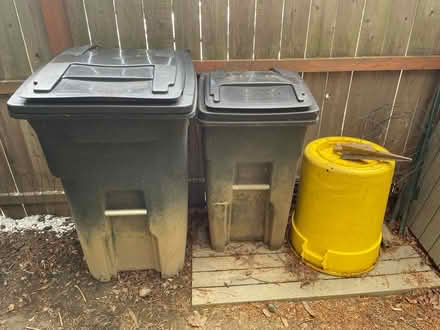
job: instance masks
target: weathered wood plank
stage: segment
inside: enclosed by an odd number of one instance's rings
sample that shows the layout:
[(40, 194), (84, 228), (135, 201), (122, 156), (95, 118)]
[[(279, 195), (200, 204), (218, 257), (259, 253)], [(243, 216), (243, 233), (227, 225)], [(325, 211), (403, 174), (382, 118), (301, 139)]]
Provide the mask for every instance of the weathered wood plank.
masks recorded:
[(345, 124), (343, 130), (343, 135), (363, 138), (377, 143), (382, 144), (384, 140), (391, 111), (395, 92), (397, 86), (400, 72), (354, 72), (347, 110)]
[(437, 266), (437, 267), (440, 266), (440, 239), (438, 239), (433, 246), (428, 252), (434, 262)]
[(88, 21), (90, 30), (92, 43), (103, 47), (114, 48), (119, 48), (116, 26), (114, 11), (113, 0), (102, 0), (98, 1), (92, 0), (85, 0), (84, 4), (85, 4)]
[(7, 192), (3, 192), (2, 187), (4, 187), (0, 181), (0, 206), (11, 205), (21, 205), (26, 197), (32, 197), (35, 199), (32, 201), (38, 204), (59, 203), (67, 203), (66, 197), (63, 191), (55, 191), (33, 192), (15, 193), (11, 190)]
[(192, 302), (193, 306), (216, 304), (254, 302), (272, 300), (301, 300), (340, 297), (393, 294), (400, 293), (414, 289), (421, 288), (428, 288), (440, 286), (440, 278), (433, 272), (429, 271), (410, 274), (401, 274), (356, 278), (323, 280), (315, 282), (314, 284), (301, 287), (301, 282), (296, 282), (225, 287), (192, 289)]
[(229, 59), (251, 59), (253, 55), (254, 22), (255, 14), (255, 0), (244, 1), (240, 0), (229, 0), (230, 10), (229, 37)]
[(408, 221), (408, 226), (412, 227), (412, 225), (418, 218), (419, 213), (422, 207), (424, 207), (427, 198), (434, 188), (440, 175), (438, 172), (438, 168), (440, 167), (440, 127), (438, 124), (431, 138), (430, 144), (428, 146), (428, 150), (424, 160), (423, 170), (420, 178), (419, 183), (420, 191), (418, 192), (417, 199), (412, 202), (409, 212)]
[(304, 56), (306, 43), (308, 25), (309, 11), (311, 7), (310, 5), (312, 0), (285, 0), (284, 8), (283, 27), (282, 39), (280, 55), (281, 58), (295, 58)]
[[(347, 124), (342, 134), (368, 139), (379, 144), (383, 144), (386, 138), (388, 126), (390, 122), (393, 109), (393, 102), (401, 71), (393, 72), (354, 72), (346, 119)], [(389, 55), (405, 55), (406, 48), (416, 11), (416, 0), (404, 0), (405, 4), (391, 0), (373, 0), (367, 1), (361, 30), (357, 55), (362, 56)]]
[(122, 48), (146, 48), (146, 38), (144, 25), (142, 0), (115, 0), (114, 4), (117, 17), (120, 42)]
[(90, 43), (86, 18), (83, 3), (82, 1), (74, 0), (64, 0), (64, 5), (71, 34), (72, 42), (74, 47), (85, 45)]
[(54, 56), (66, 49), (72, 47), (72, 41), (70, 29), (68, 24), (66, 12), (64, 6), (64, 0), (40, 0), (40, 4), (46, 30), (48, 37), (48, 41), (52, 56)]
[[(431, 187), (433, 188), (428, 191), (423, 191), (423, 195), (420, 197), (425, 199), (421, 200), (420, 207), (418, 207), (418, 213), (415, 214), (415, 219), (411, 226), (411, 230), (418, 239), (427, 229), (428, 224), (430, 223), (433, 217), (438, 211), (439, 205), (440, 185), (440, 181), (438, 178)], [(417, 204), (413, 206), (418, 206)]]
[(2, 45), (0, 48), (0, 79), (24, 79), (29, 75), (31, 71), (29, 62), (27, 58), (24, 42), (21, 34), (19, 24), (15, 10), (13, 0), (0, 1), (0, 13), (2, 13), (2, 17), (0, 20), (0, 44)]
[(403, 56), (393, 57), (381, 56), (383, 57), (360, 57), (356, 58), (350, 57), (345, 58), (341, 57), (337, 58), (317, 58), (269, 60), (265, 59), (255, 60), (232, 60), (228, 61), (222, 60), (215, 60), (193, 61), (197, 72), (208, 72), (218, 69), (222, 69), (226, 71), (236, 71), (238, 70), (245, 71), (268, 70), (274, 66), (298, 72), (339, 72), (362, 71), (371, 71), (424, 70), (436, 70), (440, 69), (440, 60), (439, 56), (414, 57), (407, 57)]
[(331, 46), (331, 56), (341, 57), (344, 56), (355, 56), (356, 44), (357, 44), (358, 34), (361, 24), (362, 13), (365, 1), (363, 0), (350, 0), (352, 1), (339, 0), (338, 3), (335, 29), (333, 42)]
[(412, 247), (408, 245), (401, 245), (403, 246), (393, 247), (389, 248), (382, 252), (379, 258), (381, 260), (397, 260), (413, 258), (420, 257), (420, 256), (416, 250)]
[[(391, 147), (397, 149), (396, 146), (403, 145), (402, 150), (390, 150), (393, 152), (411, 154), (420, 136), (426, 111), (429, 109), (429, 102), (438, 84), (438, 74), (429, 72), (420, 73), (414, 72), (404, 72), (401, 79), (399, 91), (396, 101), (396, 105), (393, 116), (407, 118), (406, 120), (400, 120), (395, 123), (392, 120), (389, 130), (389, 136), (393, 141)], [(425, 1), (419, 1), (409, 44), (407, 55), (411, 56), (416, 55), (423, 55), (427, 54), (434, 55), (438, 53), (440, 49), (440, 2), (435, 0), (427, 0)], [(405, 136), (400, 136), (401, 132), (408, 125), (409, 133)]]
[(440, 191), (440, 153), (435, 159), (430, 170), (426, 172), (420, 183), (421, 183), (419, 192), (416, 200), (411, 205), (409, 216), (412, 231), (415, 232), (416, 237), (418, 237), (424, 229), (427, 223), (432, 217), (433, 208), (437, 208), (439, 200), (435, 198)]
[(283, 0), (274, 0), (270, 1), (256, 1), (256, 15), (255, 38), (255, 59), (264, 58), (278, 58), (278, 54), (280, 49), (281, 25), (282, 17), (282, 12)]
[[(20, 121), (10, 118), (6, 108), (6, 99), (2, 98), (0, 101), (0, 129), (3, 146), (7, 158), (12, 169), (13, 173), (19, 192), (32, 191), (38, 191), (38, 185), (37, 181), (41, 179), (33, 167), (30, 154), (29, 154), (23, 132), (20, 126)], [(29, 214), (34, 214), (32, 212), (45, 213), (45, 206), (40, 206), (40, 207), (27, 210)], [(28, 203), (32, 204), (32, 197), (22, 199), (26, 202), (24, 204)], [(14, 188), (13, 192), (17, 192)]]
[(421, 71), (404, 71), (400, 83), (395, 103), (394, 111), (388, 132), (387, 139), (384, 146), (391, 152), (401, 154), (404, 152), (409, 130), (410, 129), (415, 109), (417, 108), (419, 100), (419, 96), (423, 93), (424, 83), (426, 77), (426, 73)]
[(173, 6), (175, 30), (175, 41), (177, 49), (189, 49), (194, 60), (200, 59), (200, 32), (199, 9), (199, 0), (187, 0), (185, 1), (173, 1)]
[(160, 1), (154, 0), (143, 0), (147, 28), (148, 46), (150, 49), (157, 48), (173, 48), (172, 11), (171, 0), (164, 0)]
[[(198, 256), (193, 258), (193, 272), (201, 272), (221, 270), (229, 270), (252, 269), (276, 267), (285, 267), (292, 255), (292, 251), (287, 251), (284, 253), (279, 252), (275, 253), (267, 253), (267, 249), (259, 247), (252, 249), (251, 244), (246, 244), (244, 249), (236, 245), (238, 253), (242, 253), (244, 254), (220, 256), (222, 255), (220, 253), (210, 252), (206, 249), (194, 248), (193, 256), (194, 255)], [(382, 261), (386, 260), (414, 258), (419, 256), (417, 252), (410, 246), (405, 245), (386, 249), (380, 256), (380, 260)], [(229, 253), (234, 253), (232, 247)], [(254, 252), (263, 254), (250, 254)], [(205, 256), (210, 255), (209, 258)]]
[(202, 30), (202, 43), (203, 51), (202, 49), (203, 59), (227, 59), (227, 0), (222, 0), (210, 1), (205, 0), (201, 2)]
[(306, 52), (306, 57), (326, 57), (331, 56), (331, 47), (335, 30), (338, 0), (312, 0), (312, 6), (310, 16), (310, 20), (308, 40), (308, 44)]
[[(234, 270), (206, 272), (196, 272), (192, 274), (192, 288), (213, 287), (248, 285), (266, 283), (275, 283), (292, 282), (313, 280), (334, 279), (338, 277), (316, 272), (313, 278), (309, 278), (300, 271), (290, 270), (284, 267), (274, 268), (255, 269), (251, 271), (247, 270)], [(412, 259), (394, 260), (387, 260), (379, 262), (373, 270), (364, 276), (379, 276), (406, 273), (411, 273), (432, 270), (429, 266), (425, 264), (422, 258), (410, 258)]]
[(254, 269), (272, 267), (284, 267), (290, 255), (285, 253), (277, 253), (275, 254), (248, 255), (234, 256), (216, 257), (198, 258), (194, 258), (192, 268), (193, 272), (203, 272), (221, 270), (244, 269)]
[(48, 62), (52, 57), (51, 51), (49, 45), (48, 38), (39, 1), (15, 0), (15, 2), (24, 37), (25, 38), (31, 64), (34, 71), (38, 69), (42, 65)]
[[(0, 193), (11, 193), (16, 192), (16, 189), (13, 180), (13, 178), (10, 172), (8, 164), (8, 160), (7, 160), (3, 151), (3, 137), (1, 132), (0, 135), (0, 178), (1, 176), (0, 185)], [(2, 205), (1, 202), (0, 205)]]
[[(320, 122), (320, 136), (342, 135), (346, 100), (347, 100), (351, 78), (351, 73), (345, 72), (343, 73), (329, 73), (327, 79), (325, 96)], [(337, 2), (336, 21), (334, 29), (333, 40), (330, 46), (330, 56), (355, 56), (356, 44), (361, 21), (363, 6), (364, 2), (359, 0), (351, 1), (340, 1)]]
[(358, 56), (400, 55), (404, 55), (405, 53), (411, 29), (416, 12), (417, 0), (368, 0), (366, 5), (362, 28), (360, 36), (358, 52)]
[[(323, 73), (304, 73), (304, 80), (307, 85), (311, 91), (320, 109), (321, 109), (324, 101), (326, 85), (327, 77), (327, 73), (321, 72)], [(321, 115), (317, 124), (309, 126), (307, 129), (306, 135), (304, 139), (304, 147), (310, 142), (315, 139), (319, 137), (319, 131), (321, 120)]]
[(351, 73), (347, 72), (342, 72), (338, 73), (328, 73), (327, 87), (325, 93), (325, 97), (321, 114), (319, 135), (320, 137), (341, 135), (342, 125), (347, 95), (348, 95)]
[(408, 51), (408, 55), (424, 55), (428, 54), (433, 55), (440, 53), (440, 2), (436, 0), (425, 0), (423, 1), (419, 1), (417, 12)]
[(193, 244), (192, 255), (194, 258), (201, 257), (219, 257), (240, 255), (261, 254), (272, 254), (285, 253), (290, 252), (290, 249), (285, 245), (278, 250), (270, 250), (266, 245), (259, 242), (232, 242), (226, 245), (225, 251), (221, 252), (218, 252), (208, 247), (200, 247), (196, 245), (198, 244)]
[[(423, 233), (420, 237), (419, 240), (422, 245), (426, 251), (429, 251), (440, 237), (440, 206), (437, 206), (435, 212), (428, 223)], [(438, 192), (436, 196), (437, 197), (437, 201), (440, 201)]]
[[(412, 114), (412, 119), (405, 150), (405, 154), (409, 155), (413, 155), (415, 153), (417, 145), (422, 134), (424, 129), (424, 123), (427, 115), (431, 108), (433, 99), (435, 92), (439, 85), (440, 77), (437, 72), (433, 71), (431, 72), (425, 72), (425, 79), (424, 79), (420, 94), (418, 95), (417, 102), (415, 109)], [(416, 88), (418, 86), (412, 86)]]

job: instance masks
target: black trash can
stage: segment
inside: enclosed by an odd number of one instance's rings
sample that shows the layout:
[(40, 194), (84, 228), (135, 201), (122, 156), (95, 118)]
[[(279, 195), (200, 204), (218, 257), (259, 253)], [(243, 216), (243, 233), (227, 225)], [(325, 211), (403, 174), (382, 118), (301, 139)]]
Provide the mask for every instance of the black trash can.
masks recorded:
[(296, 174), (297, 162), (301, 154), (307, 126), (315, 123), (318, 119), (319, 109), (311, 93), (297, 73), (275, 70), (266, 72), (226, 72), (220, 71), (201, 75), (199, 82), (199, 104), (198, 121), (202, 127), (207, 186), (207, 197), (210, 237), (213, 249), (221, 251), (229, 241), (261, 240), (268, 244), (270, 248), (277, 249), (282, 245), (288, 220)]
[(85, 46), (66, 50), (24, 82), (8, 102), (9, 114), (15, 118), (28, 120), (38, 135), (52, 174), (60, 177), (71, 205), (78, 234), (91, 274), (99, 280), (108, 280), (123, 270), (156, 269), (166, 276), (174, 275), (183, 267), (187, 229), (188, 186), (187, 181), (187, 143), (189, 119), (195, 115), (196, 79), (190, 54), (186, 51), (129, 49), (106, 49), (97, 47)]

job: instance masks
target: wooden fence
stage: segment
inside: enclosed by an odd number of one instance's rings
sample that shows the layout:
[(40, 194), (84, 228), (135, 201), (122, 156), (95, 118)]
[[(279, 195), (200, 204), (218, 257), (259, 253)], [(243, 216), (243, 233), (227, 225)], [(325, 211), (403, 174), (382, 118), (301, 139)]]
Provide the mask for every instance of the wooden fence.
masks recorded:
[[(5, 102), (21, 81), (63, 49), (91, 43), (106, 47), (156, 48), (161, 47), (190, 48), (197, 68), (202, 71), (223, 67), (227, 69), (259, 69), (279, 65), (302, 72), (322, 110), (320, 122), (308, 130), (307, 141), (321, 136), (344, 135), (368, 138), (385, 146), (395, 153), (412, 154), (421, 130), (424, 115), (429, 106), (438, 78), (440, 43), (440, 1), (436, 0), (124, 0), (0, 0), (0, 211), (6, 215), (18, 217), (27, 214), (46, 213), (69, 214), (61, 182), (50, 175), (36, 135), (26, 122), (13, 120), (7, 114)], [(190, 198), (193, 205), (203, 203), (203, 170), (200, 143), (200, 133), (193, 124), (190, 131)]]
[(410, 229), (430, 256), (437, 266), (440, 266), (440, 124), (435, 130), (427, 153), (425, 156), (424, 169), (421, 176), (421, 184), (417, 199), (411, 205), (409, 220)]

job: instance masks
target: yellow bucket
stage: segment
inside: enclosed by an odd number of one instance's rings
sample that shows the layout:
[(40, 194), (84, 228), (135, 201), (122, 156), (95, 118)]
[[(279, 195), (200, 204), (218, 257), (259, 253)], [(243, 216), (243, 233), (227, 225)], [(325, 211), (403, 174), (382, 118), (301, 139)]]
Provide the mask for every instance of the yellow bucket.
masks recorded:
[(351, 276), (370, 271), (375, 265), (379, 254), (382, 235), (382, 226), (395, 165), (395, 161), (382, 161), (372, 160), (360, 161), (342, 160), (339, 155), (332, 150), (336, 143), (349, 142), (368, 144), (380, 151), (387, 151), (384, 148), (371, 142), (359, 139), (346, 137), (328, 137), (316, 140), (308, 144), (305, 150), (302, 167), (301, 180), (296, 208), (292, 223), (291, 242), (295, 250), (304, 261), (315, 269), (329, 274), (343, 276)]

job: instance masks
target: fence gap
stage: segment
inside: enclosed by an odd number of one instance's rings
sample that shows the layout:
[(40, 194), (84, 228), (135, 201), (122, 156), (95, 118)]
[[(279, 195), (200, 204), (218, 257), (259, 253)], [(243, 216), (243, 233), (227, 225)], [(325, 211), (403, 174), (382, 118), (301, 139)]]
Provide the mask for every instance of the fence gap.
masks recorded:
[(229, 60), (229, 56), (230, 42), (230, 0), (228, 0), (227, 3), (227, 46), (226, 59)]
[(202, 4), (201, 0), (199, 0), (199, 26), (200, 32), (199, 30), (200, 36), (200, 59), (203, 60), (203, 46), (202, 23), (202, 13), (201, 15), (202, 9)]
[(257, 6), (258, 0), (255, 0), (254, 11), (254, 19), (253, 26), (254, 24), (253, 33), (253, 38), (252, 59), (255, 60), (255, 51), (256, 33), (256, 24), (257, 10)]

